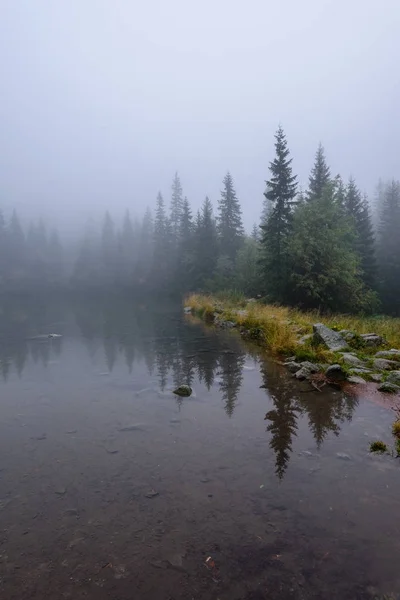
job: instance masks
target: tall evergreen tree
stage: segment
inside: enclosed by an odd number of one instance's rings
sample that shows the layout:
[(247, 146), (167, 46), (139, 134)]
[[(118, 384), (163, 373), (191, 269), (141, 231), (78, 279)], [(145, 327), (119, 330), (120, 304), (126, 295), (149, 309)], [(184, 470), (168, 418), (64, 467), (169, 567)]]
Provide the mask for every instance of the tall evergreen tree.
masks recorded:
[(154, 227), (154, 241), (153, 264), (153, 278), (164, 287), (171, 275), (172, 247), (172, 225), (166, 214), (164, 201), (161, 192), (157, 197)]
[(23, 281), (26, 275), (26, 239), (16, 211), (14, 210), (11, 217), (7, 232), (8, 259), (8, 273), (11, 285), (17, 284), (19, 286)]
[(366, 292), (361, 276), (360, 259), (354, 250), (355, 234), (352, 223), (342, 212), (340, 206), (335, 202), (333, 185), (329, 184), (325, 189), (321, 197), (316, 197), (313, 202), (309, 202), (298, 208), (294, 216), (293, 233), (288, 248), (290, 260), (290, 283), (292, 291), (291, 302), (306, 309), (318, 309), (322, 311), (351, 311), (371, 308), (375, 300), (374, 294)]
[(320, 198), (327, 184), (331, 181), (330, 170), (326, 162), (324, 149), (321, 143), (320, 143), (317, 150), (314, 164), (309, 179), (309, 186), (307, 196), (308, 201), (313, 200), (316, 198)]
[(378, 251), (380, 283), (382, 302), (385, 310), (391, 314), (400, 316), (400, 306), (399, 302), (400, 292), (400, 188), (400, 182), (393, 180), (386, 188), (383, 205), (381, 211), (381, 215), (378, 244)]
[(352, 221), (356, 234), (354, 241), (354, 249), (358, 254), (360, 258), (360, 264), (362, 272), (363, 281), (367, 287), (373, 288), (375, 284), (376, 267), (375, 252), (375, 244), (372, 224), (369, 211), (368, 200), (362, 196), (356, 185), (354, 178), (350, 178), (349, 182), (346, 189), (344, 205), (345, 211)]
[(192, 214), (190, 204), (186, 196), (183, 201), (179, 233), (179, 239), (182, 249), (189, 244), (192, 238), (193, 230), (193, 225)]
[(109, 284), (115, 282), (117, 273), (116, 272), (118, 259), (117, 252), (117, 238), (114, 223), (108, 211), (106, 211), (103, 222), (101, 241), (102, 245), (102, 253), (104, 277), (104, 283)]
[(194, 228), (189, 200), (185, 197), (183, 204), (181, 218), (179, 234), (179, 250), (177, 260), (177, 271), (176, 278), (183, 290), (187, 287), (192, 276), (195, 263), (194, 236), (193, 238)]
[(218, 257), (218, 243), (216, 225), (213, 213), (213, 209), (210, 199), (206, 197), (201, 210), (197, 214), (195, 225), (194, 241), (195, 245), (195, 262), (194, 279), (196, 288), (202, 288), (207, 287), (210, 283), (214, 274)]
[(173, 180), (172, 187), (172, 191), (170, 211), (170, 218), (172, 234), (176, 245), (178, 242), (180, 225), (182, 216), (183, 206), (184, 203), (182, 186), (177, 172), (176, 172)]
[(228, 172), (224, 178), (223, 183), (223, 188), (218, 206), (218, 211), (217, 226), (220, 242), (221, 254), (225, 255), (233, 264), (237, 253), (243, 241), (244, 231), (241, 214), (241, 208), (235, 192), (232, 175)]
[(135, 266), (137, 258), (136, 253), (136, 243), (133, 224), (132, 223), (129, 210), (126, 210), (124, 217), (120, 241), (120, 253), (121, 267), (120, 265), (121, 282), (128, 285), (133, 283), (134, 266)]
[(266, 199), (273, 204), (266, 224), (261, 224), (262, 233), (261, 244), (262, 256), (261, 261), (261, 268), (263, 283), (272, 300), (285, 301), (287, 293), (286, 288), (288, 279), (287, 254), (287, 247), (292, 225), (292, 214), (296, 196), (297, 186), (297, 176), (293, 175), (289, 147), (283, 130), (280, 126), (275, 135), (275, 147), (276, 155), (270, 166), (271, 178), (266, 182), (267, 188), (265, 193)]
[(64, 253), (62, 245), (57, 231), (55, 229), (50, 236), (48, 247), (49, 249), (49, 283), (52, 285), (59, 285), (63, 283), (64, 277)]

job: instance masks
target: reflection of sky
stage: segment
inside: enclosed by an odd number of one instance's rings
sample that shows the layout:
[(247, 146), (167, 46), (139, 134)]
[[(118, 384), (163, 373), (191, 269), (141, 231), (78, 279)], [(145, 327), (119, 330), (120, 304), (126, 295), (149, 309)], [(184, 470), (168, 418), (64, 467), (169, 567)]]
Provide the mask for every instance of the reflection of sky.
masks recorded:
[[(321, 446), (328, 436), (339, 435), (344, 423), (350, 419), (357, 403), (337, 391), (326, 390), (322, 393), (301, 393), (299, 385), (275, 361), (262, 361), (252, 346), (246, 347), (236, 333), (216, 331), (201, 324), (193, 324), (189, 319), (179, 320), (179, 312), (159, 313), (118, 302), (104, 305), (80, 303), (73, 311), (60, 309), (57, 332), (65, 334), (61, 339), (28, 340), (32, 331), (39, 332), (34, 316), (25, 319), (24, 329), (16, 327), (20, 339), (0, 346), (2, 359), (0, 364), (5, 388), (42, 390), (44, 394), (55, 396), (68, 389), (73, 395), (92, 394), (95, 389), (102, 395), (107, 391), (111, 397), (116, 393), (136, 394), (148, 389), (169, 396), (171, 389), (183, 382), (214, 396), (229, 417), (234, 419), (237, 413), (253, 401), (253, 396), (265, 400), (264, 418), (270, 446), (276, 456), (278, 477), (282, 477), (290, 460), (296, 437), (311, 432), (317, 447)], [(174, 397), (179, 406), (186, 404), (181, 399)], [(46, 327), (41, 316), (40, 327)], [(57, 323), (52, 322), (52, 331)]]

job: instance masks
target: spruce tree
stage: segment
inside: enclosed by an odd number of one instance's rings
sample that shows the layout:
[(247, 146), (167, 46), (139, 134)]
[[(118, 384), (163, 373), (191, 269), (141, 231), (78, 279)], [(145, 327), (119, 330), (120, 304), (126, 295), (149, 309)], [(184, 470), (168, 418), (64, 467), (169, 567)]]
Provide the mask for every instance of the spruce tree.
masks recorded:
[(352, 221), (356, 234), (353, 247), (360, 257), (360, 264), (362, 272), (363, 281), (367, 287), (373, 288), (375, 284), (376, 267), (375, 256), (375, 244), (372, 224), (369, 211), (368, 200), (362, 196), (356, 185), (354, 178), (351, 177), (347, 186), (344, 201), (344, 209)]
[(183, 204), (181, 218), (179, 234), (179, 242), (177, 262), (177, 270), (176, 277), (179, 285), (183, 290), (188, 288), (195, 264), (194, 236), (193, 238), (194, 230), (191, 208), (188, 199), (185, 197)]
[(261, 224), (262, 233), (261, 242), (261, 259), (260, 264), (264, 288), (273, 301), (285, 301), (287, 297), (288, 268), (287, 263), (287, 246), (292, 226), (292, 216), (297, 188), (297, 178), (292, 171), (290, 154), (284, 130), (280, 126), (275, 135), (275, 146), (276, 156), (270, 164), (271, 177), (266, 183), (265, 197), (273, 205), (266, 224)]
[(8, 262), (8, 271), (12, 286), (15, 284), (21, 285), (25, 276), (26, 276), (27, 268), (26, 239), (16, 211), (14, 210), (7, 230)]
[(49, 283), (52, 285), (60, 285), (64, 283), (64, 255), (63, 248), (60, 241), (58, 233), (55, 229), (51, 234), (48, 245), (49, 257)]
[(330, 170), (326, 162), (324, 149), (321, 143), (320, 143), (317, 150), (314, 164), (309, 179), (309, 186), (307, 194), (307, 200), (311, 201), (316, 198), (320, 198), (327, 184), (331, 181)]
[(366, 290), (361, 276), (360, 259), (354, 249), (356, 235), (351, 221), (343, 214), (339, 205), (335, 202), (333, 184), (326, 186), (322, 195), (298, 208), (294, 216), (293, 231), (288, 248), (290, 271), (290, 284), (292, 292), (291, 302), (305, 309), (318, 309), (322, 311), (354, 311), (373, 308), (376, 299), (373, 293)]
[(120, 269), (121, 283), (128, 285), (133, 283), (133, 278), (137, 256), (136, 257), (137, 251), (134, 229), (130, 215), (129, 210), (126, 210), (124, 217), (120, 239), (120, 258), (121, 262)]
[(218, 242), (216, 226), (211, 201), (206, 197), (201, 210), (197, 214), (195, 225), (194, 237), (195, 249), (195, 266), (194, 277), (195, 287), (199, 288), (203, 288), (208, 286), (213, 278), (218, 257)]
[(380, 285), (382, 302), (385, 310), (391, 314), (398, 316), (400, 315), (400, 305), (399, 303), (400, 291), (400, 182), (394, 180), (386, 187), (383, 205), (381, 211), (381, 215), (378, 244), (378, 250)]
[(160, 192), (157, 197), (154, 225), (154, 241), (153, 264), (153, 277), (155, 285), (159, 284), (163, 287), (169, 279), (171, 275), (172, 251), (172, 232), (173, 230), (171, 222), (166, 215), (164, 200)]
[(170, 210), (170, 218), (172, 234), (176, 245), (178, 242), (180, 225), (182, 216), (183, 206), (184, 203), (182, 186), (177, 172), (176, 172), (173, 180), (172, 187), (172, 192)]
[(180, 223), (179, 234), (179, 240), (181, 248), (182, 249), (189, 244), (192, 238), (193, 230), (193, 225), (192, 214), (190, 204), (186, 196), (183, 201), (182, 210)]
[(103, 268), (104, 278), (104, 283), (109, 284), (115, 282), (117, 274), (116, 272), (118, 256), (117, 255), (117, 238), (114, 223), (108, 211), (106, 211), (103, 222), (101, 239), (102, 249)]
[(254, 223), (252, 228), (250, 237), (256, 242), (258, 243), (260, 240), (260, 233), (259, 226), (255, 223)]
[(218, 209), (217, 228), (219, 236), (221, 254), (225, 256), (234, 264), (237, 252), (242, 244), (244, 233), (242, 221), (240, 204), (237, 198), (231, 174), (228, 172), (224, 178), (223, 183), (223, 189), (221, 192), (221, 197), (218, 204)]

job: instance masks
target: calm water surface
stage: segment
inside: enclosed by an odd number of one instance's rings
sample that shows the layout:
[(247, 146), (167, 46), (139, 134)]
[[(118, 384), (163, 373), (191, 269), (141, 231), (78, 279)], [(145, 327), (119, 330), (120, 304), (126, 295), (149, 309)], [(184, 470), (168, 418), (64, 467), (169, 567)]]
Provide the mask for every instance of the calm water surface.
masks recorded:
[[(393, 413), (383, 407), (333, 391), (322, 394), (310, 391), (307, 384), (296, 385), (284, 370), (256, 349), (245, 345), (235, 333), (216, 331), (182, 315), (179, 306), (155, 310), (150, 304), (115, 298), (64, 302), (14, 299), (0, 301), (0, 598), (6, 600), (112, 599), (117, 600), (228, 600), (343, 599), (400, 598), (399, 463), (390, 457), (372, 457), (367, 453), (370, 440), (378, 437), (389, 441)], [(170, 392), (179, 383), (191, 383), (194, 396), (180, 400)], [(62, 333), (61, 339), (28, 339), (49, 332)]]

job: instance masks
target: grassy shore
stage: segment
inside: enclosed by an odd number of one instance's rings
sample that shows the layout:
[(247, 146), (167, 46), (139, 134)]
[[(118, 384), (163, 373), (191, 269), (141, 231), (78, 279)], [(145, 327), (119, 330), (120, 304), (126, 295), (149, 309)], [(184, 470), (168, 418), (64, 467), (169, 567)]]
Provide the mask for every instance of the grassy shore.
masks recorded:
[[(338, 331), (345, 329), (358, 334), (373, 332), (380, 335), (387, 340), (390, 348), (400, 348), (400, 319), (383, 316), (369, 317), (336, 314), (332, 315), (322, 315), (315, 311), (311, 312), (304, 312), (291, 308), (272, 305), (267, 305), (253, 301), (249, 302), (237, 295), (226, 295), (216, 296), (197, 294), (193, 294), (186, 297), (184, 303), (186, 307), (190, 306), (194, 312), (206, 319), (212, 319), (216, 311), (221, 321), (233, 321), (246, 332), (247, 337), (251, 338), (265, 346), (274, 354), (295, 355), (298, 359), (324, 361), (329, 362), (334, 357), (333, 353), (321, 347), (313, 347), (311, 338), (304, 343), (299, 344), (299, 338), (312, 332), (312, 324), (321, 322)], [(376, 348), (370, 350), (359, 348), (360, 354), (366, 354), (376, 352)]]

